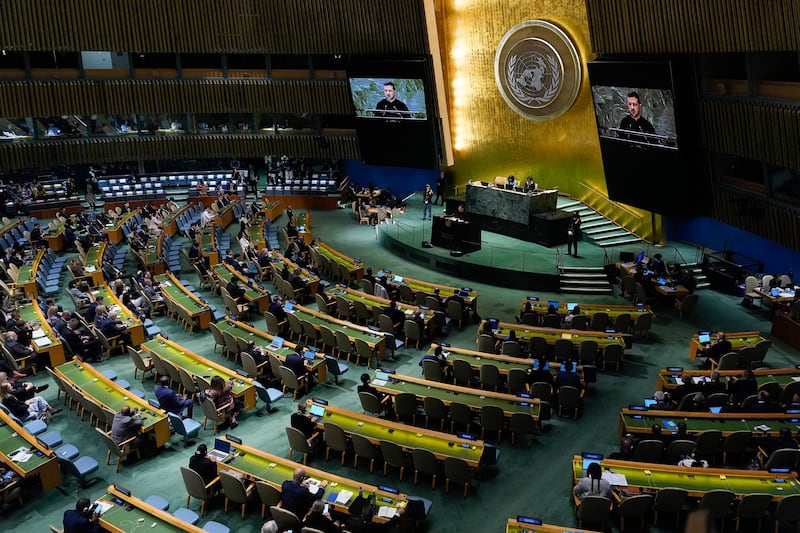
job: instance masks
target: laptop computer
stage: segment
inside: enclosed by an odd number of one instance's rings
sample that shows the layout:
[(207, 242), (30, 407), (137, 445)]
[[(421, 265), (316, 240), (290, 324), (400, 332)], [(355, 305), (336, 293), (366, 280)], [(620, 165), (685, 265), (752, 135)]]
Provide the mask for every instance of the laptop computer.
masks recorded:
[(305, 359), (310, 361), (314, 361), (315, 357), (315, 353), (313, 351), (309, 350), (306, 350), (303, 355)]
[(645, 252), (643, 251), (637, 255), (635, 262), (637, 263), (641, 263), (645, 256)]
[(320, 418), (324, 416), (325, 412), (325, 408), (323, 406), (316, 404), (312, 404), (309, 410), (309, 414), (313, 416), (320, 417)]
[(499, 324), (499, 320), (495, 318), (487, 318), (487, 322), (489, 323), (490, 327), (490, 329), (494, 330), (498, 329)]
[(711, 338), (709, 334), (707, 333), (703, 333), (698, 336), (698, 342), (702, 344), (707, 344), (711, 342)]
[(716, 414), (720, 413), (722, 408), (722, 406), (713, 406), (711, 407), (710, 408), (710, 412)]
[(292, 311), (294, 308), (294, 304), (290, 302), (286, 302), (284, 305), (285, 310), (290, 311)]
[(394, 282), (397, 283), (402, 283), (404, 278), (402, 276), (396, 275), (395, 275), (393, 279)]
[(214, 458), (219, 462), (223, 462), (230, 457), (230, 443), (224, 440), (215, 437), (214, 448), (209, 451), (207, 455)]
[(586, 452), (581, 453), (582, 462), (582, 466), (584, 477), (590, 464), (595, 462), (600, 464), (604, 456), (602, 454)]
[(656, 404), (657, 403), (655, 399), (656, 398), (645, 398), (644, 401), (644, 405), (647, 409), (648, 408)]
[(284, 341), (283, 337), (278, 336), (274, 336), (272, 341), (270, 345), (267, 346), (268, 349), (278, 349), (282, 348)]
[(578, 303), (571, 302), (573, 303), (567, 303), (567, 309), (568, 311), (572, 311), (574, 308), (578, 306)]
[(557, 309), (558, 309), (559, 305), (559, 302), (557, 301), (548, 301), (548, 310), (550, 306), (552, 306)]

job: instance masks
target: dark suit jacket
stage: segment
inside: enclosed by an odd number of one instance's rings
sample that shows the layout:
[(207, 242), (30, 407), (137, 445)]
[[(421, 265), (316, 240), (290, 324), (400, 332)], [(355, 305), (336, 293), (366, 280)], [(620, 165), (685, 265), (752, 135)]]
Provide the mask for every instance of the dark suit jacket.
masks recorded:
[(64, 533), (93, 533), (101, 531), (99, 521), (93, 521), (75, 509), (71, 509), (64, 512), (63, 519)]
[(293, 480), (288, 480), (283, 482), (282, 487), (282, 495), (281, 500), (283, 508), (294, 513), (299, 517), (303, 517), (308, 511), (314, 500), (319, 499), (323, 496), (325, 490), (321, 489), (314, 495), (305, 487)]
[(217, 466), (215, 462), (207, 458), (206, 456), (194, 454), (190, 457), (189, 464), (189, 468), (199, 474), (203, 479), (206, 484), (212, 481), (217, 475)]
[(343, 530), (330, 519), (320, 512), (311, 512), (305, 520), (303, 526), (317, 529), (326, 533), (339, 533)]
[(298, 412), (294, 412), (291, 416), (290, 422), (292, 427), (301, 431), (308, 440), (316, 430), (316, 424), (307, 416)]
[(295, 352), (291, 352), (285, 359), (284, 366), (292, 370), (298, 378), (303, 376), (307, 373), (307, 369), (304, 363), (304, 358), (300, 355)]
[(574, 371), (569, 373), (563, 372), (559, 372), (556, 378), (555, 385), (556, 390), (562, 386), (572, 386), (580, 390), (582, 389), (582, 386), (579, 375)]

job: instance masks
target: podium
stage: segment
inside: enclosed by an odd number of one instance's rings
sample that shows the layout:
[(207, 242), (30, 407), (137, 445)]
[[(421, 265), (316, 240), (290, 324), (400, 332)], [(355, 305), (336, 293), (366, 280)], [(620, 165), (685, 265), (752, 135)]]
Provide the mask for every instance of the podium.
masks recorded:
[(467, 253), (480, 250), (481, 246), (481, 230), (479, 225), (465, 220), (449, 216), (437, 215), (433, 217), (431, 242), (435, 246)]

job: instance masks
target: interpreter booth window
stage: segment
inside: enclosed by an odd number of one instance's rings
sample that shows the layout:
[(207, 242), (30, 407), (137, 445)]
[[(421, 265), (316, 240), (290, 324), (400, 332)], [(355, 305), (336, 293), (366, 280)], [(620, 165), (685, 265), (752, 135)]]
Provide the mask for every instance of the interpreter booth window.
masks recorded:
[(115, 134), (121, 136), (129, 136), (138, 134), (138, 124), (136, 114), (123, 114), (121, 115), (113, 115), (106, 117), (106, 121), (112, 126)]
[(800, 206), (800, 174), (795, 170), (778, 167), (768, 166), (768, 172), (769, 188), (774, 199), (791, 204), (795, 206)]
[(157, 115), (141, 115), (138, 120), (140, 127), (140, 133), (144, 135), (176, 135), (184, 133), (187, 122), (187, 116), (183, 115), (176, 115), (161, 114)]
[(202, 134), (226, 134), (231, 132), (230, 116), (227, 114), (204, 113), (195, 115), (195, 132)]
[(4, 142), (31, 140), (33, 137), (33, 119), (29, 117), (5, 117), (0, 119), (0, 140)]
[(135, 77), (141, 79), (147, 79), (151, 78), (160, 79), (162, 78), (169, 79), (177, 78), (177, 55), (173, 53), (169, 54), (159, 53), (135, 53), (131, 55), (131, 61), (134, 71)]
[(222, 54), (199, 54), (185, 53), (180, 55), (182, 74), (183, 78), (187, 79), (198, 78), (224, 78), (222, 58)]
[(35, 120), (36, 127), (38, 134), (38, 138), (48, 140), (46, 139), (58, 140), (68, 138), (79, 138), (88, 136), (90, 126), (88, 122), (84, 117), (73, 115), (65, 115), (63, 116), (51, 116), (37, 117)]

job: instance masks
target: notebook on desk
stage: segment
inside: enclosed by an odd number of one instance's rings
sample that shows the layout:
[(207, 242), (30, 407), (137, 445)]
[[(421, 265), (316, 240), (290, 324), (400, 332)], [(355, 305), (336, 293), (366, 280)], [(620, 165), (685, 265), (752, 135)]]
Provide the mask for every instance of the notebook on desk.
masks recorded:
[(212, 457), (219, 462), (223, 462), (230, 457), (230, 443), (224, 440), (215, 437), (214, 448), (208, 452), (208, 456)]

